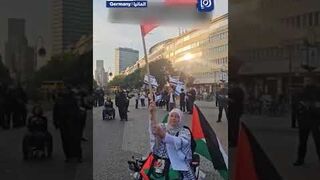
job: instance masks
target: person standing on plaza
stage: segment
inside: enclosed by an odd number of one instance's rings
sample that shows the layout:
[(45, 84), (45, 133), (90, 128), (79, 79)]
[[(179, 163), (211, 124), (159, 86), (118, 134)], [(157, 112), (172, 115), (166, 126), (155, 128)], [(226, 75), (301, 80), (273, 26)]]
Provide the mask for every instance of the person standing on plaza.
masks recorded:
[(316, 86), (315, 81), (311, 76), (306, 79), (306, 84), (301, 95), (299, 99), (298, 110), (299, 111), (298, 116), (299, 139), (298, 152), (297, 160), (294, 162), (294, 166), (299, 166), (303, 165), (307, 150), (307, 143), (310, 132), (312, 134), (316, 147), (316, 151), (318, 155), (318, 159), (320, 162), (320, 88)]
[(241, 115), (243, 114), (244, 104), (243, 106), (244, 96), (244, 92), (234, 80), (235, 84), (231, 84), (231, 87), (228, 93), (228, 112), (227, 110), (228, 116), (227, 114), (229, 133), (229, 147), (236, 147), (239, 133)]
[(72, 92), (70, 88), (67, 88), (56, 101), (54, 106), (53, 113), (53, 119), (55, 128), (60, 130), (63, 148), (65, 155), (65, 162), (69, 162), (73, 158), (77, 158), (78, 162), (82, 162), (82, 151), (81, 146), (82, 130), (81, 114), (75, 95)]
[(138, 109), (138, 106), (140, 98), (140, 93), (136, 92), (135, 95), (135, 99), (136, 105), (135, 103), (135, 108)]
[(224, 88), (223, 88), (219, 91), (218, 100), (217, 99), (218, 103), (219, 110), (217, 123), (221, 122), (222, 115), (223, 111), (223, 109), (226, 115), (228, 114), (227, 111), (228, 102), (227, 95), (227, 90)]
[(145, 92), (141, 92), (140, 95), (141, 107), (145, 107)]
[(188, 110), (189, 114), (192, 114), (193, 108), (194, 103), (196, 98), (196, 92), (194, 88), (190, 88), (189, 92), (188, 93), (188, 105), (189, 109)]
[(121, 121), (123, 120), (127, 121), (128, 120), (127, 115), (127, 98), (123, 90), (122, 90), (116, 95), (115, 102), (116, 106), (118, 107), (120, 119)]
[(176, 101), (174, 91), (172, 87), (170, 87), (169, 94), (169, 111), (170, 111), (176, 107)]
[(181, 89), (180, 98), (180, 110), (184, 112), (186, 111), (185, 105), (186, 106), (185, 100), (185, 96), (186, 96), (184, 92), (184, 89)]

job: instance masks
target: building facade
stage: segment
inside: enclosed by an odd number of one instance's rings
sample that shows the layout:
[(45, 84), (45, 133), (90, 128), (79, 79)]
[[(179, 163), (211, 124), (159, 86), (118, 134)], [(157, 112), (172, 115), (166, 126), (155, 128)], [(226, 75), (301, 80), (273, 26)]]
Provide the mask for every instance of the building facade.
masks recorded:
[(115, 75), (118, 75), (126, 70), (126, 68), (127, 68), (134, 65), (139, 59), (139, 51), (134, 49), (126, 48), (125, 48), (120, 47), (115, 49)]
[(23, 19), (8, 18), (8, 40), (5, 44), (5, 64), (9, 70), (11, 77), (18, 82), (23, 82), (27, 81), (29, 77), (31, 77), (32, 73), (34, 72), (36, 63), (34, 57), (34, 49), (28, 46), (28, 41), (25, 34), (25, 25), (26, 21)]
[(96, 66), (95, 75), (95, 79), (99, 87), (104, 88), (108, 87), (107, 86), (108, 80), (108, 74), (109, 73), (105, 72), (104, 65), (104, 60), (96, 60)]
[[(287, 0), (281, 1), (275, 1), (269, 0), (267, 1), (262, 1), (256, 4), (254, 9), (249, 11), (248, 7), (253, 7), (248, 4), (244, 3), (237, 4), (243, 6), (242, 11), (234, 15), (238, 20), (234, 23), (237, 28), (230, 28), (230, 36), (233, 43), (230, 54), (234, 55), (234, 61), (240, 60), (241, 64), (238, 70), (237, 74), (242, 79), (249, 94), (259, 97), (262, 94), (268, 94), (276, 97), (283, 94), (287, 95), (295, 89), (303, 86), (304, 82), (304, 78), (307, 73), (306, 66), (311, 66), (314, 70), (314, 74), (319, 74), (320, 58), (320, 2), (315, 0), (297, 1)], [(259, 21), (255, 21), (253, 17), (258, 17)], [(247, 24), (243, 27), (239, 24)], [(285, 5), (286, 9), (282, 9)]]
[(84, 35), (92, 35), (92, 0), (53, 0), (52, 3), (52, 55), (58, 55), (64, 52), (70, 45), (75, 43)]
[[(195, 79), (193, 84), (201, 91), (205, 91), (210, 92), (214, 91), (219, 87), (221, 83), (228, 83), (228, 15), (226, 14), (211, 20), (211, 22), (201, 27), (185, 32), (174, 38), (166, 40), (157, 44), (150, 48), (148, 58), (149, 62), (155, 61), (162, 58), (171, 61), (174, 68), (179, 71), (184, 72), (190, 75)], [(134, 65), (126, 69), (125, 74), (129, 74), (135, 71), (136, 69), (145, 65), (144, 57)]]

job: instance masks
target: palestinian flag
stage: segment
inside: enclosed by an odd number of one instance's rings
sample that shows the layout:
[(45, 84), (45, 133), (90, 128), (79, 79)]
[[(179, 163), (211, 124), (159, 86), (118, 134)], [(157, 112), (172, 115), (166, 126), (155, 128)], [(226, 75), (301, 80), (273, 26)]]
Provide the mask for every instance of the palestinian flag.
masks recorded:
[[(148, 157), (146, 161), (142, 167), (141, 171), (140, 172), (141, 175), (143, 180), (148, 180), (150, 179), (147, 174), (148, 174), (149, 171), (152, 165), (152, 162), (154, 158), (152, 154), (151, 152)], [(173, 179), (178, 179), (179, 175), (177, 171), (173, 171), (171, 168), (169, 171), (169, 177)], [(162, 123), (167, 123), (168, 119), (168, 114), (165, 114), (167, 115), (163, 118)], [(163, 178), (157, 178), (157, 180), (165, 180), (165, 177), (161, 177)]]
[(241, 127), (238, 142), (238, 146), (237, 151), (235, 157), (234, 171), (233, 180), (282, 180), (282, 178), (272, 164), (270, 160), (265, 153), (254, 137), (245, 125), (244, 123), (241, 123)]
[(212, 162), (215, 169), (220, 173), (221, 177), (222, 177), (226, 180), (228, 179), (228, 169), (227, 164), (228, 160), (227, 156), (222, 147), (215, 133), (206, 119), (200, 110), (195, 104), (193, 108), (192, 125), (192, 131), (194, 139), (196, 142), (196, 147), (195, 152), (199, 154), (207, 159)]

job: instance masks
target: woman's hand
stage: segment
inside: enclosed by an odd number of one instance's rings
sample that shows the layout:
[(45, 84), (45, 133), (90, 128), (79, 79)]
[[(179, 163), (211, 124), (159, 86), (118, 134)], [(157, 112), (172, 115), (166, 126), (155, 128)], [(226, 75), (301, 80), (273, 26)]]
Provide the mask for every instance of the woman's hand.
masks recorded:
[(153, 127), (154, 135), (155, 135), (161, 138), (162, 140), (164, 138), (166, 134), (165, 130), (163, 130), (163, 128), (159, 125), (157, 125)]

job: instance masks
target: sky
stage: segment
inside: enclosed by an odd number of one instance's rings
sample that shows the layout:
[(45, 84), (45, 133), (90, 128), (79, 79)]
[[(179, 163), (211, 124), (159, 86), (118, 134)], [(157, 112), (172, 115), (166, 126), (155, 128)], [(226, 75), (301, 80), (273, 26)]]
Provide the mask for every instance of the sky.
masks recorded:
[(22, 18), (26, 20), (26, 36), (28, 40), (29, 46), (34, 46), (36, 42), (37, 37), (42, 36), (44, 40), (44, 45), (47, 49), (48, 57), (50, 56), (51, 46), (51, 20), (50, 15), (51, 11), (50, 4), (52, 0), (29, 0), (25, 1), (21, 0), (0, 0), (0, 54), (4, 55), (4, 50), (5, 42), (7, 42), (8, 30), (8, 18)]
[[(114, 72), (115, 64), (114, 60), (115, 48), (120, 47), (126, 47), (135, 49), (139, 51), (139, 56), (143, 58), (143, 49), (139, 25), (135, 25), (121, 24), (110, 23), (107, 21), (108, 15), (108, 10), (105, 6), (105, 0), (93, 0), (93, 62), (93, 73), (96, 67), (95, 62), (97, 60), (104, 60), (104, 67), (106, 71)], [(179, 32), (178, 27), (159, 26), (146, 36), (146, 45), (147, 49), (148, 49), (155, 44), (164, 40), (177, 36)], [(213, 14), (214, 18), (215, 17), (228, 13), (228, 0), (215, 0), (215, 8)]]

